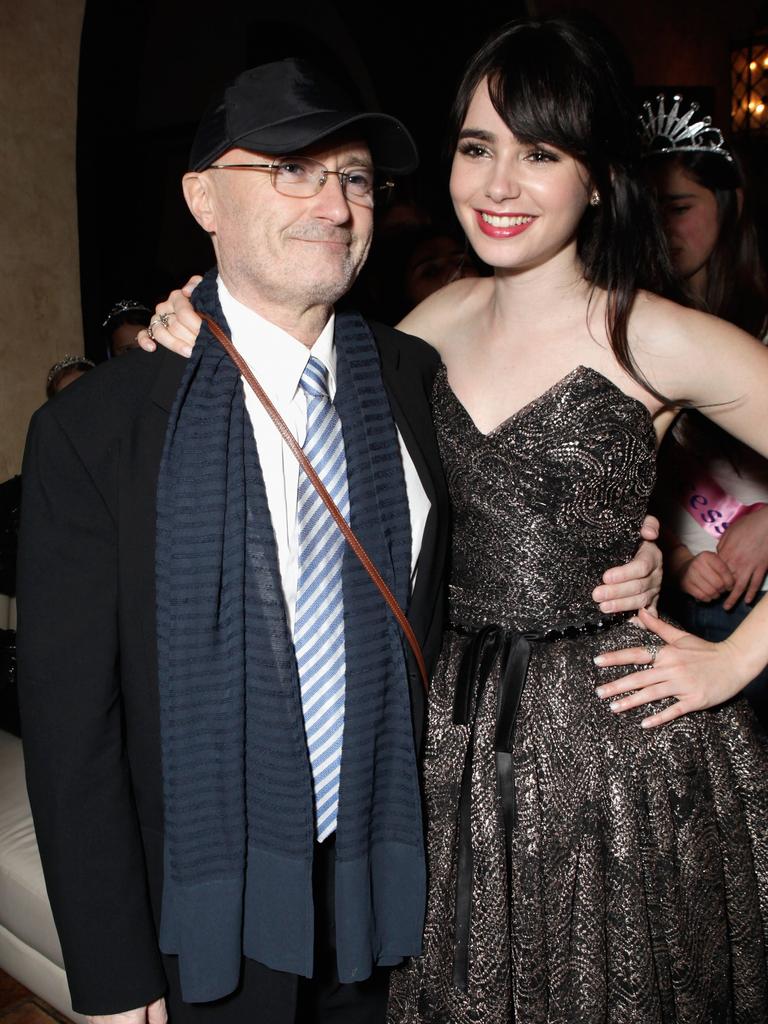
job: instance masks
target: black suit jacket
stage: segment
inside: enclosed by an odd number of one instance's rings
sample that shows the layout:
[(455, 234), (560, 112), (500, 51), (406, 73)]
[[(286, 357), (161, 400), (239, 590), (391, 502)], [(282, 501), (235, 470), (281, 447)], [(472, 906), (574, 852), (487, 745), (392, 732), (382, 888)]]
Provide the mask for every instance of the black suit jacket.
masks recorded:
[[(156, 935), (162, 877), (163, 819), (155, 624), (154, 554), (156, 484), (169, 411), (185, 366), (184, 360), (166, 351), (154, 355), (136, 351), (91, 372), (41, 409), (32, 420), (25, 454), (19, 564), (19, 675), (28, 784), (48, 890), (61, 940), (75, 1009), (92, 1014), (116, 1012), (148, 1003), (164, 992), (166, 981)], [(395, 418), (431, 502), (409, 616), (430, 668), (438, 653), (443, 622), (444, 577), (447, 542), (447, 496), (431, 421), (429, 400), (438, 358), (425, 343), (389, 328), (375, 326), (383, 376)], [(421, 737), (425, 696), (415, 666), (410, 666), (415, 736)]]

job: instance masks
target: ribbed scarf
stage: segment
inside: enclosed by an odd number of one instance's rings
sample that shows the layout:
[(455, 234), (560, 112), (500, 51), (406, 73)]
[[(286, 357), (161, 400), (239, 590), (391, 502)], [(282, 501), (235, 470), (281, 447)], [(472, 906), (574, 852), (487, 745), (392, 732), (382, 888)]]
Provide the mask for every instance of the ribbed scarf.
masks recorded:
[[(239, 373), (204, 326), (187, 367), (169, 419), (157, 490), (157, 625), (165, 815), (165, 871), (160, 941), (162, 951), (178, 954), (183, 996), (189, 1002), (214, 1000), (230, 993), (238, 985), (242, 954), (276, 969), (310, 977), (313, 971), (314, 914), (312, 884), (314, 837), (312, 791), (295, 656), (285, 614), (276, 547), (258, 455)], [(403, 643), (390, 612), (349, 548), (343, 566), (347, 668), (345, 721), (336, 848), (335, 904), (338, 975), (343, 983), (365, 979), (375, 965), (391, 965), (420, 952), (425, 896), (423, 837)], [(336, 319), (337, 389), (335, 404), (341, 419), (347, 457), (352, 526), (403, 607), (409, 602), (410, 520), (397, 434), (382, 381), (377, 349), (368, 327), (356, 313)], [(195, 303), (226, 330), (213, 271), (195, 291)]]

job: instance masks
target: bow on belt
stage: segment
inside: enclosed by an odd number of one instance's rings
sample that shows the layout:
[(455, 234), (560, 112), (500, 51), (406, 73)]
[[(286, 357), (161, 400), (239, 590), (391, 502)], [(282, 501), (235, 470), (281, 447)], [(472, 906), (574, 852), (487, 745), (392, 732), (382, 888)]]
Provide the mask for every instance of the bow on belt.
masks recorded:
[(536, 639), (535, 635), (511, 632), (490, 624), (474, 634), (463, 654), (456, 684), (453, 713), (453, 724), (470, 726), (467, 747), (460, 788), (458, 825), (459, 829), (453, 972), (453, 985), (466, 992), (472, 897), (473, 858), (471, 829), (472, 775), (476, 715), (471, 714), (473, 702), (478, 707), (493, 666), (500, 656), (501, 662), (494, 746), (498, 789), (501, 801), (508, 858), (515, 817), (515, 796), (512, 757), (515, 723), (530, 658), (530, 641)]
[(571, 625), (542, 632), (519, 632), (488, 624), (476, 632), (454, 627), (457, 631), (471, 637), (460, 662), (454, 699), (453, 718), (454, 725), (469, 725), (469, 733), (459, 793), (457, 874), (453, 971), (453, 984), (458, 990), (467, 991), (469, 940), (471, 918), (473, 861), (471, 825), (472, 795), (472, 771), (477, 715), (473, 710), (479, 707), (488, 680), (497, 659), (500, 664), (494, 746), (498, 793), (501, 801), (508, 866), (516, 816), (513, 759), (515, 724), (528, 669), (532, 642), (550, 641), (594, 634), (622, 619), (626, 616), (615, 616), (575, 626)]

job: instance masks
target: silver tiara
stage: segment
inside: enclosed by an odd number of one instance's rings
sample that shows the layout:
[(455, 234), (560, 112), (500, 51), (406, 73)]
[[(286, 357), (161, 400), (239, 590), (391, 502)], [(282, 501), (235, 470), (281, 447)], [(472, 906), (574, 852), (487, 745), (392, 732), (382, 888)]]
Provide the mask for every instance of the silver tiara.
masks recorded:
[(661, 94), (656, 97), (656, 108), (647, 100), (643, 105), (643, 113), (639, 116), (642, 150), (645, 157), (661, 154), (688, 152), (716, 153), (733, 163), (733, 158), (726, 145), (722, 132), (711, 124), (711, 117), (705, 116), (698, 121), (693, 120), (699, 109), (698, 103), (692, 101), (687, 112), (681, 115), (679, 110), (684, 99), (679, 95), (672, 96), (672, 108), (667, 113), (665, 96)]
[(95, 367), (95, 363), (89, 359), (83, 356), (68, 354), (61, 360), (56, 363), (50, 370), (47, 379), (46, 384), (48, 387), (59, 373), (72, 367), (80, 366)]
[(137, 300), (129, 299), (123, 299), (117, 301), (110, 310), (106, 318), (102, 324), (102, 328), (106, 328), (110, 321), (114, 318), (124, 313), (131, 311), (139, 311), (151, 314), (151, 310), (145, 305)]

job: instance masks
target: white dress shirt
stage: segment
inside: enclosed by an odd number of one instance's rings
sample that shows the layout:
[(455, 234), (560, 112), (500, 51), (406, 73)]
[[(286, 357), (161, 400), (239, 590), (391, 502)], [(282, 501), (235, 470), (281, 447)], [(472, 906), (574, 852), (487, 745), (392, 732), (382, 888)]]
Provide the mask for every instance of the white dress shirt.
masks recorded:
[[(304, 442), (306, 431), (306, 396), (299, 384), (310, 354), (321, 360), (328, 370), (329, 396), (333, 400), (336, 388), (336, 352), (333, 338), (335, 318), (333, 314), (311, 349), (234, 298), (219, 277), (218, 282), (219, 299), (230, 330), (233, 343), (301, 446)], [(289, 625), (293, 633), (298, 577), (297, 495), (299, 476), (299, 464), (283, 441), (266, 411), (248, 384), (244, 382), (246, 408), (252, 424), (265, 485), (269, 509), (277, 545), (280, 573)], [(411, 585), (415, 580), (418, 558), (427, 517), (431, 506), (412, 460), (398, 429), (398, 434), (411, 521)]]

